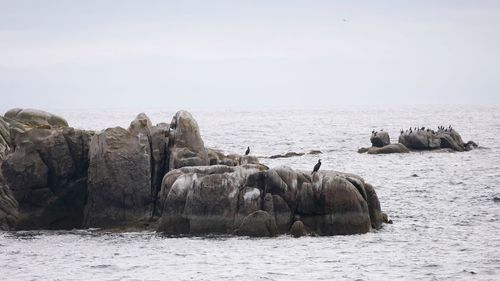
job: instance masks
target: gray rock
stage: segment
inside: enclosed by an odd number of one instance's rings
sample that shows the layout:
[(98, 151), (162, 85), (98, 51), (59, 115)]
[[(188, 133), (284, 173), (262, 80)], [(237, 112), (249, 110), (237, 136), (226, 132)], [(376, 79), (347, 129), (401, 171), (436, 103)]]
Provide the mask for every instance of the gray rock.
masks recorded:
[(120, 127), (107, 129), (93, 136), (90, 143), (88, 178), (88, 199), (85, 209), (84, 227), (98, 227), (102, 228), (130, 226), (141, 226), (149, 220), (153, 207), (151, 188), (151, 148), (147, 136), (141, 133), (135, 135)]
[(66, 128), (57, 130), (33, 129), (20, 134), (16, 137), (16, 150), (7, 156), (1, 167), (5, 182), (10, 188), (19, 205), (19, 218), (15, 228), (20, 229), (69, 229), (81, 227), (83, 216), (83, 208), (85, 203), (87, 190), (86, 181), (88, 138), (87, 132)]
[(408, 148), (406, 148), (403, 144), (399, 143), (395, 143), (393, 144), (389, 144), (382, 147), (377, 147), (373, 146), (367, 149), (367, 153), (370, 154), (381, 154), (400, 153), (408, 153), (410, 152)]
[(2, 175), (0, 173), (0, 230), (10, 230), (14, 228), (17, 224), (19, 217), (18, 203), (15, 199), (10, 189), (4, 182)]
[[(259, 165), (247, 165), (235, 167), (220, 165), (208, 166), (184, 167), (170, 172), (165, 175), (160, 193), (161, 217), (158, 228), (161, 232), (172, 235), (181, 234), (232, 233), (238, 226), (237, 214), (243, 215), (256, 207), (260, 199), (255, 196), (257, 191), (251, 187), (259, 183), (253, 177), (261, 172)], [(248, 200), (245, 202), (245, 195)], [(238, 211), (240, 206), (242, 210)]]
[(252, 213), (245, 217), (241, 225), (234, 233), (237, 235), (255, 237), (272, 237), (276, 235), (277, 229), (273, 219), (266, 211), (259, 210)]
[(6, 114), (5, 112), (5, 117), (15, 120), (33, 127), (51, 128), (62, 127), (68, 127), (67, 121), (63, 118), (54, 114), (45, 111), (34, 109), (24, 109), (16, 108), (9, 110)]
[(382, 147), (390, 144), (390, 139), (389, 134), (385, 131), (377, 131), (376, 133), (371, 135), (370, 140), (372, 144), (372, 146), (377, 147)]
[[(155, 126), (154, 127), (146, 114), (140, 113), (131, 123), (128, 130), (132, 135), (139, 137), (146, 137), (148, 141), (151, 154), (151, 190), (150, 192), (152, 197), (151, 200), (156, 204), (157, 200), (157, 196), (161, 188), (161, 182), (167, 170), (168, 160), (168, 151), (167, 149), (168, 145), (169, 125), (165, 123), (161, 123)], [(153, 210), (156, 210), (156, 206), (153, 206)]]
[(290, 233), (293, 237), (297, 238), (308, 235), (307, 234), (307, 230), (306, 232), (305, 226), (302, 221), (298, 220), (294, 222), (290, 229)]
[(399, 143), (410, 149), (421, 150), (427, 150), (440, 148), (441, 144), (441, 139), (437, 135), (432, 133), (432, 131), (420, 130), (422, 131), (413, 131), (410, 133), (404, 133), (399, 136)]
[[(299, 214), (303, 223), (313, 231), (321, 235), (351, 234), (358, 233), (365, 233), (371, 229), (371, 225), (369, 213), (369, 208), (364, 190), (365, 183), (361, 178), (354, 175), (329, 171), (322, 171), (315, 173), (311, 176), (308, 172), (302, 172), (279, 168), (280, 172), (274, 169), (268, 170), (268, 177), (266, 181), (266, 191), (281, 196), (286, 202), (294, 214)], [(353, 181), (358, 187), (354, 186)]]
[(204, 143), (201, 137), (199, 128), (197, 122), (188, 111), (178, 111), (174, 117), (170, 125), (170, 132), (169, 145), (168, 143), (170, 157), (169, 162), (169, 170), (171, 170), (187, 166), (205, 166), (209, 164), (208, 154), (204, 146)]

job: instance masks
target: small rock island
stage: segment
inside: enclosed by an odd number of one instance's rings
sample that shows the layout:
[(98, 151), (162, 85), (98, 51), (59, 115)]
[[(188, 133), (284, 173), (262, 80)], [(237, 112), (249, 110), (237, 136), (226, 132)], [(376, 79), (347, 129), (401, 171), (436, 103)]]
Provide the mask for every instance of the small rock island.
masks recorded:
[(148, 117), (142, 113), (133, 120), (128, 128), (114, 127), (97, 132), (72, 128), (62, 117), (43, 111), (31, 109), (11, 109), (0, 120), (0, 230), (49, 230), (98, 228), (111, 231), (154, 230), (167, 235), (189, 235), (226, 234), (250, 236), (274, 236), (280, 234), (290, 234), (296, 237), (306, 235), (336, 235), (365, 233), (382, 227), (383, 222), (389, 222), (387, 215), (383, 213), (374, 187), (357, 175), (333, 171), (298, 171), (285, 166), (270, 168), (261, 164), (255, 156), (231, 154), (205, 147), (197, 122), (188, 111), (178, 111), (170, 122), (153, 125)]
[(391, 144), (389, 134), (385, 131), (372, 131), (370, 139), (373, 147), (365, 148), (361, 148), (357, 151), (360, 153), (377, 154), (400, 153), (408, 153), (413, 150), (414, 151), (444, 149), (449, 149), (460, 152), (469, 151), (479, 146), (475, 142), (471, 141), (464, 143), (459, 133), (450, 126), (449, 127), (439, 126), (436, 131), (423, 127), (419, 128), (415, 127), (407, 130), (401, 130), (398, 143)]

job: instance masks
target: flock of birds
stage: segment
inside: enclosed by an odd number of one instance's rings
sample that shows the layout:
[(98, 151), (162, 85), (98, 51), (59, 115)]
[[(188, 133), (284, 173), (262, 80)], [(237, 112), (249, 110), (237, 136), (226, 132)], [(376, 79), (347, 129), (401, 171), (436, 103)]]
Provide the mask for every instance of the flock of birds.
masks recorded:
[[(414, 127), (410, 127), (409, 129), (405, 130), (400, 130), (400, 135), (402, 135), (406, 134), (406, 135), (415, 133), (420, 132), (429, 132), (433, 134), (434, 136), (438, 132), (452, 132), (453, 130), (452, 126), (450, 124), (448, 127), (440, 126), (438, 126), (438, 131), (435, 131), (429, 128), (421, 127), (422, 128)], [(373, 130), (372, 132), (372, 136), (376, 136), (378, 132), (378, 131)], [(382, 131), (383, 131), (383, 129), (379, 130)]]
[(437, 132), (451, 132), (453, 129), (451, 125), (447, 126), (449, 127), (439, 126), (438, 125), (438, 130), (436, 133), (434, 130), (428, 128), (426, 129), (425, 127), (417, 128), (419, 127), (410, 128), (406, 130), (401, 130), (400, 133), (401, 135), (406, 134), (410, 134), (420, 132), (429, 132), (433, 134), (433, 135), (437, 134)]

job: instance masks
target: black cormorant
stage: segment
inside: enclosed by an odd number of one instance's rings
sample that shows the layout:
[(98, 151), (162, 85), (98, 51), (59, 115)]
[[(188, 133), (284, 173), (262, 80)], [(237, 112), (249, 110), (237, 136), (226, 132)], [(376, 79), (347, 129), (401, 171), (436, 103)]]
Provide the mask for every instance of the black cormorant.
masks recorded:
[(319, 159), (317, 164), (314, 166), (313, 171), (312, 173), (317, 172), (319, 169), (321, 165), (321, 159)]
[(250, 149), (248, 146), (246, 151), (245, 154), (246, 155), (248, 155), (250, 153)]

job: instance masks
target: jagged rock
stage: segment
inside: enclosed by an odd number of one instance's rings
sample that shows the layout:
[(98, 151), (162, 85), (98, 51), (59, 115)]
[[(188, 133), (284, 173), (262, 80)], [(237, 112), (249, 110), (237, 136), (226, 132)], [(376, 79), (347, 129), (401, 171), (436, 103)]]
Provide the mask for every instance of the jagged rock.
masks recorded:
[(259, 210), (252, 213), (245, 217), (239, 228), (234, 232), (236, 235), (256, 237), (272, 237), (276, 235), (277, 229), (273, 219), (266, 211)]
[[(131, 123), (128, 130), (131, 134), (139, 137), (141, 133), (143, 137), (147, 137), (151, 154), (151, 198), (154, 205), (157, 201), (157, 195), (161, 188), (161, 182), (167, 170), (168, 160), (168, 153), (167, 149), (168, 145), (169, 125), (165, 123), (161, 123), (155, 126), (154, 127), (146, 114), (140, 113)], [(157, 206), (153, 206), (153, 210), (155, 210)]]
[(377, 147), (382, 147), (390, 144), (390, 138), (388, 133), (384, 131), (377, 131), (376, 133), (372, 133), (370, 140), (372, 144), (372, 146)]
[(15, 120), (33, 127), (51, 128), (60, 127), (68, 127), (67, 121), (63, 118), (54, 114), (45, 111), (34, 109), (24, 109), (16, 108), (10, 110), (3, 115), (7, 118)]
[(154, 205), (152, 201), (151, 186), (151, 147), (147, 136), (141, 133), (134, 135), (129, 131), (119, 127), (107, 129), (93, 136), (90, 143), (88, 178), (88, 199), (85, 209), (84, 227), (121, 227), (127, 225), (142, 225), (150, 218)]
[(69, 229), (81, 227), (83, 216), (83, 208), (85, 203), (87, 190), (86, 181), (86, 170), (88, 142), (88, 134), (83, 131), (66, 128), (57, 130), (33, 129), (22, 133), (16, 137), (16, 150), (7, 156), (1, 167), (5, 181), (12, 191), (16, 200), (18, 201), (20, 215), (15, 229)]
[(293, 237), (297, 238), (308, 235), (304, 225), (302, 221), (298, 220), (296, 221), (295, 221), (290, 229), (290, 233)]
[(407, 148), (403, 145), (399, 143), (395, 143), (393, 144), (389, 144), (382, 147), (377, 147), (373, 146), (367, 149), (367, 153), (370, 154), (381, 154), (400, 153), (408, 153), (410, 152), (408, 148)]
[(200, 131), (196, 121), (188, 111), (178, 111), (174, 117), (170, 125), (170, 136), (168, 145), (170, 154), (169, 165), (169, 170), (180, 168), (186, 166), (204, 166), (209, 164), (208, 154), (204, 146), (204, 143), (200, 135)]

